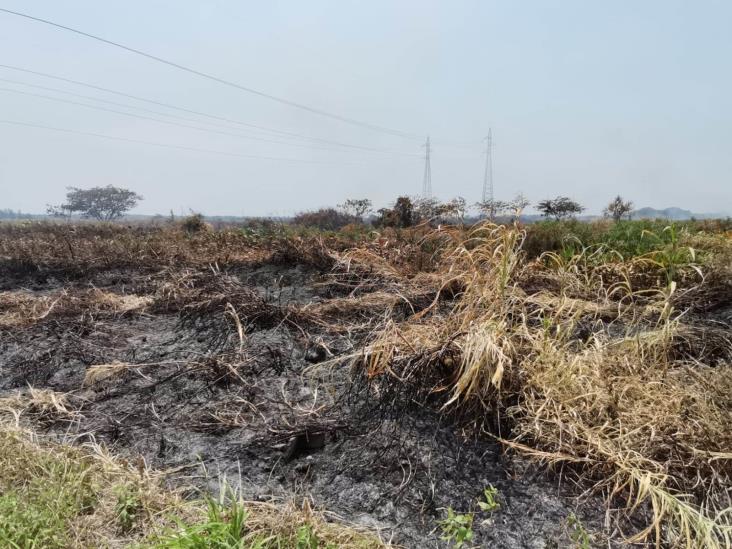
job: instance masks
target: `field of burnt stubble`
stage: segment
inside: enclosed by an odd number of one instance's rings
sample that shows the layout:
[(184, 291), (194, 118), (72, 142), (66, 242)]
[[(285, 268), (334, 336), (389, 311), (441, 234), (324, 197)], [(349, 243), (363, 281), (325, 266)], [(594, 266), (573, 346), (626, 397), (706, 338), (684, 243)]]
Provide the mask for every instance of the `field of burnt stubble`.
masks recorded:
[[(178, 227), (31, 223), (0, 225), (0, 483), (1, 538), (22, 547), (41, 546), (254, 547), (483, 546), (515, 547), (618, 546), (729, 547), (732, 542), (732, 399), (732, 243), (729, 232), (672, 227), (638, 236), (655, 245), (641, 253), (621, 252), (601, 243), (585, 246), (569, 233), (543, 254), (538, 229), (508, 225), (321, 233), (283, 228), (202, 230), (191, 234)], [(48, 503), (35, 483), (63, 482), (79, 466), (66, 506), (46, 518)], [(216, 530), (214, 523), (248, 545), (206, 545)], [(17, 509), (36, 508), (31, 518)], [(198, 535), (203, 544), (184, 544)]]

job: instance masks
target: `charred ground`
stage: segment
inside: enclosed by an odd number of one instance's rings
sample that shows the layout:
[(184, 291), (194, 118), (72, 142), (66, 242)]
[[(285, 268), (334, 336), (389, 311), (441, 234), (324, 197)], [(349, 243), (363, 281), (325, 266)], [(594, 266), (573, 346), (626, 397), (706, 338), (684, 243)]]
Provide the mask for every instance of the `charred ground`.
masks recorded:
[[(488, 381), (464, 380), (463, 358), (472, 351), (461, 340), (481, 318), (477, 315), (461, 326), (442, 330), (472, 306), (499, 297), (470, 293), (487, 286), (482, 279), (470, 281), (457, 249), (470, 253), (489, 245), (497, 258), (511, 243), (488, 241), (465, 245), (469, 235), (458, 229), (347, 235), (280, 234), (259, 235), (232, 230), (186, 234), (175, 228), (33, 225), (3, 227), (0, 308), (0, 384), (5, 406), (37, 431), (79, 443), (93, 440), (132, 460), (140, 456), (155, 469), (170, 471), (169, 484), (215, 494), (223, 477), (250, 500), (311, 498), (316, 507), (333, 511), (349, 522), (378, 530), (384, 539), (408, 547), (441, 545), (439, 522), (448, 508), (476, 514), (474, 544), (508, 547), (552, 547), (573, 544), (572, 514), (593, 534), (593, 544), (621, 543), (622, 533), (637, 532), (656, 520), (646, 499), (631, 513), (606, 514), (606, 506), (633, 503), (636, 489), (617, 478), (607, 486), (597, 479), (618, 474), (586, 448), (561, 461), (567, 449), (547, 441), (546, 431), (530, 432), (519, 410), (540, 391), (537, 384), (525, 394), (514, 386), (528, 374), (511, 376), (515, 342), (493, 355), (497, 364), (505, 359), (506, 380), (499, 394), (494, 363), (485, 363)], [(526, 328), (539, 329), (542, 321), (569, 331), (563, 352), (577, 353), (596, 334), (657, 328), (664, 311), (650, 310), (651, 297), (638, 295), (631, 300), (644, 324), (625, 323), (621, 309), (628, 297), (582, 295), (573, 277), (590, 279), (603, 267), (606, 288), (630, 272), (650, 290), (666, 286), (667, 267), (562, 265), (543, 260), (511, 276), (527, 312), (512, 304), (494, 313), (510, 324), (527, 314)], [(729, 383), (729, 289), (726, 258), (714, 260), (722, 263), (703, 279), (683, 264), (673, 305), (690, 317), (663, 345), (674, 365), (702, 359), (719, 383)], [(689, 471), (668, 462), (674, 490), (686, 490), (684, 474), (699, 474), (705, 490), (721, 493), (728, 487), (728, 455)], [(500, 510), (482, 515), (475, 505), (488, 485), (498, 488)], [(472, 276), (501, 277), (501, 262), (471, 260)], [(40, 391), (64, 400), (64, 412), (38, 404)], [(723, 455), (728, 438), (696, 451)], [(677, 536), (680, 528), (664, 524), (673, 513), (660, 517), (664, 535)], [(730, 415), (730, 402), (714, 401), (722, 422)], [(678, 410), (693, 420), (694, 408)], [(548, 320), (546, 309), (562, 312)], [(519, 255), (506, 261), (532, 262)], [(698, 495), (695, 505), (711, 505)], [(500, 294), (507, 304), (516, 298)]]

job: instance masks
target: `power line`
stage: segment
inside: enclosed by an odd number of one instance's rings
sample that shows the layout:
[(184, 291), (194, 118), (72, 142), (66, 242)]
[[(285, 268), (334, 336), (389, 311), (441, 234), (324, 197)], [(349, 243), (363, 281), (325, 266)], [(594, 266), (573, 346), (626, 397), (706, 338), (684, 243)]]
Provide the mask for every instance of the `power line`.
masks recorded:
[(314, 164), (357, 165), (363, 164), (359, 162), (350, 162), (352, 163), (323, 161), (285, 157), (266, 156), (245, 154), (222, 151), (147, 141), (122, 137), (70, 129), (23, 122), (4, 119), (0, 119), (0, 123), (6, 124), (72, 134), (94, 137), (117, 141), (140, 144), (164, 148), (173, 149), (243, 158)]
[(346, 117), (276, 96), (188, 67), (111, 40), (45, 19), (3, 8), (0, 8), (0, 12), (6, 13), (45, 24), (83, 36), (133, 53), (192, 74), (208, 79), (233, 88), (318, 115), (383, 133), (394, 135), (406, 138), (420, 138), (415, 135)]
[(238, 120), (186, 108), (130, 94), (116, 90), (99, 86), (85, 82), (71, 79), (51, 74), (10, 65), (0, 64), (0, 68), (13, 70), (57, 80), (120, 96), (182, 112), (259, 130), (265, 132), (337, 146), (365, 150), (373, 150), (381, 152), (393, 152), (383, 149), (379, 149), (309, 136), (292, 132), (244, 122)]
[[(319, 147), (296, 143), (290, 143), (251, 136), (207, 128), (160, 119), (148, 116), (131, 113), (83, 103), (40, 94), (7, 88), (0, 88), (0, 92), (8, 92), (26, 96), (35, 97), (92, 109), (150, 121), (191, 129), (204, 132), (236, 137), (250, 140), (312, 149), (333, 151), (332, 148)], [(415, 154), (401, 153), (405, 156), (419, 156)], [(388, 153), (391, 154), (400, 154), (398, 153)], [(340, 151), (343, 152), (351, 152), (349, 151)]]
[(198, 120), (198, 119), (189, 118), (144, 108), (123, 103), (116, 102), (76, 93), (52, 87), (38, 85), (11, 79), (0, 78), (0, 82), (10, 83), (63, 94), (87, 100), (94, 101), (121, 107), (145, 112), (158, 115), (196, 123), (202, 123), (224, 128), (231, 129), (231, 126)]

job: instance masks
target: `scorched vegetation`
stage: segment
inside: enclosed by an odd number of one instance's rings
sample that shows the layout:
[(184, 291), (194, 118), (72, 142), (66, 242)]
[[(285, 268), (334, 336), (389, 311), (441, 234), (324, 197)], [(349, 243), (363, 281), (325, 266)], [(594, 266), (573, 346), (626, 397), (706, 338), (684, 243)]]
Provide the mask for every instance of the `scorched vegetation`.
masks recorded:
[(400, 228), (399, 222), (373, 230), (356, 223), (331, 231), (270, 224), (243, 228), (130, 227), (84, 224), (12, 224), (0, 226), (2, 373), (0, 476), (0, 539), (17, 547), (128, 545), (159, 547), (365, 547), (433, 542), (521, 547), (528, 543), (586, 546), (633, 543), (673, 547), (729, 547), (732, 543), (731, 475), (732, 469), (732, 238), (724, 221), (674, 225), (620, 220), (591, 223), (552, 221), (526, 226), (515, 223)]

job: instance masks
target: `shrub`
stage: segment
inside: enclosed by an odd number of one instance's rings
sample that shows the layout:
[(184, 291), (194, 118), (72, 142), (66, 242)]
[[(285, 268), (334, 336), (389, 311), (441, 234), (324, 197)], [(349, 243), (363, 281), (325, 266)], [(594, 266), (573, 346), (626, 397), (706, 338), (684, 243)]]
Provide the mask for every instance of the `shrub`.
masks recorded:
[(333, 208), (323, 208), (313, 211), (300, 213), (294, 217), (293, 222), (294, 224), (306, 227), (312, 227), (324, 230), (338, 230), (347, 225), (357, 222), (357, 219), (353, 216), (339, 211)]
[(202, 214), (198, 213), (193, 213), (182, 220), (181, 227), (185, 232), (190, 234), (202, 232), (208, 229), (208, 225), (206, 223)]
[(404, 228), (413, 226), (418, 219), (415, 205), (411, 199), (407, 196), (403, 196), (398, 198), (392, 208), (383, 208), (378, 210), (379, 217), (376, 223), (377, 226), (384, 227)]

